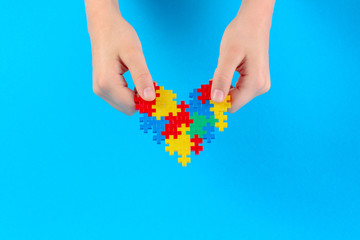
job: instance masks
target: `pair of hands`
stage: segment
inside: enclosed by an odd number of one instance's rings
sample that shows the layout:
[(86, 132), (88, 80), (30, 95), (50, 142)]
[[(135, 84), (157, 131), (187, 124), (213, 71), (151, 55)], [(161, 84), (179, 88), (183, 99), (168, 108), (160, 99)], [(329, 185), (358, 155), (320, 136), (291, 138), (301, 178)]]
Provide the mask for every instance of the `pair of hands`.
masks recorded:
[[(144, 99), (150, 101), (156, 97), (153, 81), (144, 57), (140, 41), (135, 30), (121, 15), (116, 5), (95, 11), (89, 10), (88, 15), (88, 23), (92, 46), (93, 62), (93, 88), (94, 92), (118, 110), (128, 115), (135, 114), (134, 92), (129, 88), (123, 74), (130, 70), (138, 94)], [(252, 2), (247, 4), (243, 2), (238, 14), (225, 30), (221, 43), (218, 64), (214, 74), (211, 95), (213, 101), (222, 102), (229, 93), (232, 97), (232, 106), (229, 112), (235, 112), (255, 97), (268, 91), (270, 87), (270, 79), (268, 53), (269, 38), (272, 10), (270, 3), (270, 9), (254, 8), (254, 0), (247, 0)], [(240, 75), (235, 87), (231, 87), (232, 78), (236, 70)], [(266, 16), (271, 9), (270, 17)]]

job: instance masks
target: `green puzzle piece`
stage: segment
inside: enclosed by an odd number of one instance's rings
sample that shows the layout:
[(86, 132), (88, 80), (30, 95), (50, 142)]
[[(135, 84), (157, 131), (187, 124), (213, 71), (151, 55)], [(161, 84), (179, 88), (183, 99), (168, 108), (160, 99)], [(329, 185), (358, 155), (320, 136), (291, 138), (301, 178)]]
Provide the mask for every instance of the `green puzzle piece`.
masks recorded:
[(209, 120), (205, 115), (198, 115), (197, 111), (196, 113), (195, 111), (191, 117), (190, 115), (190, 119), (194, 120), (192, 121), (194, 122), (190, 124), (190, 131), (187, 131), (187, 134), (189, 134), (191, 138), (194, 138), (194, 135), (198, 135), (199, 138), (203, 138), (203, 134), (204, 134), (208, 133), (202, 128), (206, 127), (207, 123), (209, 123), (214, 127), (216, 122), (218, 122), (218, 119), (215, 119), (215, 117), (213, 115), (209, 116)]

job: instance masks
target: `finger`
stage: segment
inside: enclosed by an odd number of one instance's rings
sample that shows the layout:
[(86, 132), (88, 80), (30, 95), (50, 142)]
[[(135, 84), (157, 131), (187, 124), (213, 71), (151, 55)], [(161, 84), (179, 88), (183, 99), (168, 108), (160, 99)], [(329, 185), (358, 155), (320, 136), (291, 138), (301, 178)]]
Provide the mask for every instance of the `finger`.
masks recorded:
[[(123, 76), (119, 73), (120, 71), (118, 62), (108, 62), (107, 64), (101, 65), (97, 65), (94, 69), (94, 78), (93, 89), (95, 93), (106, 101), (112, 106), (118, 110), (128, 115), (132, 115), (135, 113), (134, 92), (127, 87), (127, 84)], [(101, 71), (98, 69), (106, 69)]]
[(114, 108), (123, 113), (129, 116), (131, 116), (136, 112), (135, 110), (135, 106), (127, 108), (126, 108), (122, 105), (120, 105), (113, 101), (113, 99), (111, 98), (102, 97), (103, 101), (104, 100), (110, 105)]
[[(254, 98), (254, 92), (246, 83), (242, 85), (236, 85), (235, 88), (233, 88), (231, 89), (229, 94), (231, 95), (232, 102), (231, 107), (229, 110), (230, 113), (233, 113), (237, 111), (246, 104)], [(241, 81), (243, 80), (238, 80)]]
[(100, 86), (98, 84), (94, 85), (94, 92), (103, 99), (116, 109), (124, 113), (129, 116), (135, 114), (134, 92), (128, 88), (126, 83), (123, 84), (125, 81), (122, 75), (117, 75), (110, 77), (113, 78), (105, 83), (101, 83)]
[(239, 79), (234, 88), (230, 90), (230, 94), (232, 98), (232, 105), (229, 111), (230, 112), (234, 113), (249, 102), (254, 98), (268, 91), (270, 87), (270, 75), (268, 71), (268, 64), (260, 58), (251, 56), (246, 58), (245, 68), (244, 65), (240, 71), (241, 77), (240, 75)]
[(120, 81), (116, 81), (109, 94), (110, 98), (115, 106), (115, 108), (116, 108), (128, 115), (133, 115), (135, 112), (135, 105), (134, 98), (135, 94), (132, 90), (127, 87), (127, 84), (122, 84), (121, 81), (125, 82), (125, 78), (121, 75), (119, 76), (118, 76)]
[(226, 54), (224, 55), (220, 55), (217, 68), (214, 74), (211, 93), (211, 97), (214, 102), (222, 102), (228, 94), (229, 92), (233, 76), (236, 69), (239, 65), (243, 59), (243, 55)]
[(134, 82), (137, 91), (141, 97), (145, 100), (150, 101), (154, 100), (156, 96), (152, 78), (149, 71), (143, 54), (141, 50), (138, 50), (128, 55), (124, 58), (124, 62), (128, 68), (130, 72)]

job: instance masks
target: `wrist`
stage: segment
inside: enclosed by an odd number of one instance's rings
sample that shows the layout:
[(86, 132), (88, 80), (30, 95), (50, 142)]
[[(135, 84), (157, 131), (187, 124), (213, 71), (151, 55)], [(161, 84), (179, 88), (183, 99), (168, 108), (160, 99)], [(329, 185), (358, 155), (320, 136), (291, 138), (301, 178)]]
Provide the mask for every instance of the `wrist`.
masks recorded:
[(105, 0), (101, 1), (95, 0), (85, 0), (86, 12), (87, 17), (88, 29), (90, 34), (90, 36), (93, 31), (100, 31), (107, 28), (112, 25), (114, 17), (115, 18), (122, 18), (119, 8), (117, 0)]
[(257, 30), (269, 31), (271, 26), (272, 17), (275, 0), (243, 0), (240, 8), (236, 17), (240, 21), (244, 23), (245, 22), (251, 25), (254, 29), (254, 30), (259, 29)]

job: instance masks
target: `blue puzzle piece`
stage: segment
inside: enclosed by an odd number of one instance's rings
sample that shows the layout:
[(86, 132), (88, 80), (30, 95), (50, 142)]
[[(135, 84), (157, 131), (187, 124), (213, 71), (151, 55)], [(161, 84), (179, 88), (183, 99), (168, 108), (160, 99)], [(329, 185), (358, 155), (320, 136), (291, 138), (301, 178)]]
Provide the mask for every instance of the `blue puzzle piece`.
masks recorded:
[(140, 130), (142, 130), (145, 132), (143, 133), (148, 133), (148, 130), (154, 129), (153, 128), (156, 122), (156, 118), (154, 117), (150, 117), (146, 114), (148, 113), (143, 113), (141, 117), (140, 118)]
[(214, 107), (213, 104), (210, 103), (210, 100), (206, 100), (206, 103), (205, 104), (201, 104), (201, 105), (197, 110), (199, 111), (197, 111), (199, 115), (205, 115), (209, 120), (210, 116), (214, 116), (214, 112), (211, 111), (210, 108)]
[(189, 97), (191, 98), (190, 101), (191, 103), (191, 100), (199, 100), (196, 98), (202, 94), (198, 92), (197, 93), (197, 89), (194, 89), (193, 91), (189, 93)]
[(202, 105), (201, 100), (199, 100), (196, 98), (202, 94), (198, 92), (197, 93), (197, 89), (194, 89), (189, 95), (190, 99), (189, 100), (189, 108), (188, 108), (185, 110), (191, 114), (189, 115), (193, 115), (194, 112), (199, 112), (202, 107)]
[(210, 123), (207, 123), (207, 125), (203, 127), (203, 130), (207, 131), (205, 132), (207, 133), (203, 134), (203, 139), (206, 139), (208, 143), (211, 143), (211, 140), (216, 138), (215, 137), (214, 131), (215, 133), (215, 128), (213, 125), (212, 127)]
[(163, 118), (162, 116), (160, 120), (155, 120), (154, 123), (153, 132), (156, 133), (162, 133), (160, 132), (165, 131), (165, 124), (168, 124), (168, 120), (165, 120), (164, 116)]
[(164, 116), (163, 118), (162, 116), (160, 120), (155, 120), (155, 123), (153, 127), (154, 137), (153, 135), (153, 140), (157, 142), (157, 144), (161, 144), (162, 141), (165, 141), (165, 136), (160, 133), (164, 131), (165, 131), (165, 124), (168, 124), (168, 120), (165, 120)]
[(157, 144), (161, 144), (161, 142), (165, 141), (165, 136), (163, 135), (160, 134), (162, 133), (157, 133), (153, 136), (153, 140), (156, 141)]

